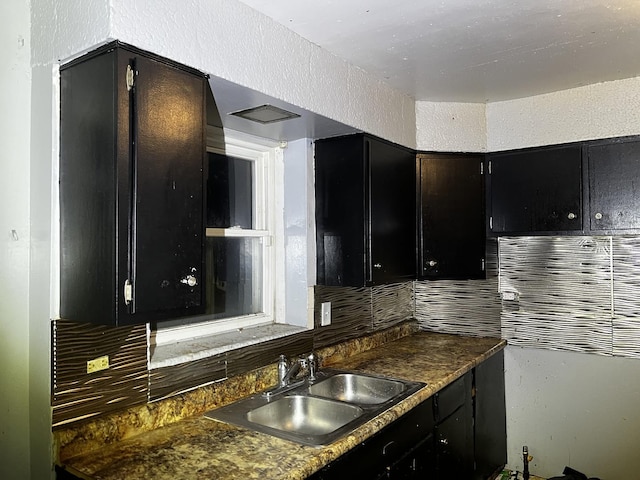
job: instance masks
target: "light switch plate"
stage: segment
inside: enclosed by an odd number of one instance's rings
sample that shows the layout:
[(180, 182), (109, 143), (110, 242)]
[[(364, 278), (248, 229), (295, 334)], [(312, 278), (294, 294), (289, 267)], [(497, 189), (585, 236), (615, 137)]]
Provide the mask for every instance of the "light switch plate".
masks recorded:
[(323, 302), (321, 305), (321, 326), (327, 326), (331, 324), (331, 302)]

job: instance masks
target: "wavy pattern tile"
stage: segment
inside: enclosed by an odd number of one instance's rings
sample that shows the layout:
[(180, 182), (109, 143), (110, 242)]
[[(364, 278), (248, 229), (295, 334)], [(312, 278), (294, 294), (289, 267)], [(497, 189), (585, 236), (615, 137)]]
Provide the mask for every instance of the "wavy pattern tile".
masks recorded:
[(493, 239), (487, 239), (486, 256), (487, 280), (463, 280), (457, 281), (451, 280), (423, 281), (415, 282), (415, 305), (416, 317), (421, 329), (446, 333), (476, 336), (482, 336), (501, 337), (500, 318), (501, 306), (497, 288), (498, 280), (498, 260), (497, 241)]
[(623, 237), (613, 237), (613, 305), (614, 315), (612, 320), (613, 324), (613, 354), (617, 356), (624, 356), (636, 358), (640, 358), (640, 237), (634, 236), (625, 236)]
[(388, 328), (409, 319), (414, 317), (414, 295), (413, 282), (405, 282), (394, 284), (372, 287), (371, 291), (372, 313), (373, 329), (378, 330)]
[(497, 281), (491, 280), (478, 280), (460, 281), (448, 280), (416, 282), (415, 289), (416, 317), (421, 329), (446, 333), (476, 336), (483, 336), (500, 337), (500, 303), (497, 291)]
[[(56, 427), (78, 420), (167, 397), (271, 363), (279, 353), (295, 355), (359, 338), (376, 330), (383, 330), (414, 316), (423, 330), (478, 336), (503, 336), (511, 345), (640, 358), (640, 236), (590, 237), (566, 237), (503, 237), (487, 241), (487, 279), (467, 281), (429, 281), (363, 288), (316, 286), (315, 293), (314, 331), (182, 365), (147, 371), (147, 338), (145, 326), (112, 328), (76, 324), (63, 320), (53, 321), (53, 389), (52, 393), (53, 423)], [(110, 355), (110, 369), (92, 374), (86, 374), (86, 361), (103, 355)], [(332, 326), (319, 328), (321, 302), (332, 302)], [(514, 300), (501, 299), (501, 294), (514, 295)]]
[[(344, 287), (316, 286), (314, 290), (314, 348), (321, 348), (367, 334), (373, 330), (372, 321), (371, 288), (365, 287)], [(332, 316), (332, 322), (330, 326), (320, 327), (320, 310), (322, 302), (331, 302)]]
[(610, 355), (612, 351), (611, 246), (611, 237), (503, 237), (499, 239), (500, 261), (499, 288), (502, 295), (515, 295), (515, 300), (503, 300), (502, 325), (502, 336), (514, 345)]
[(271, 340), (254, 345), (226, 352), (227, 370), (227, 376), (232, 377), (272, 363), (276, 363), (280, 354), (283, 354), (290, 358), (299, 356), (309, 353), (313, 350), (313, 330), (303, 332)]
[(180, 364), (154, 369), (149, 371), (149, 400), (154, 401), (173, 396), (226, 378), (226, 367), (225, 354), (221, 354)]
[[(75, 420), (94, 416), (126, 407), (147, 402), (148, 375), (147, 370), (147, 334), (145, 325), (113, 328), (86, 324), (78, 324), (64, 320), (54, 320), (52, 326), (52, 392), (53, 426), (56, 427)], [(109, 369), (87, 374), (87, 361), (103, 356), (109, 355)]]

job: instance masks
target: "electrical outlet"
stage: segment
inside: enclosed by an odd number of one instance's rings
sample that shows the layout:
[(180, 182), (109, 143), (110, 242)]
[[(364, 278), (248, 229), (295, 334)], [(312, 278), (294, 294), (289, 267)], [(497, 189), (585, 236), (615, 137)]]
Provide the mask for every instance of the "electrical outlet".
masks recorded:
[(519, 295), (517, 292), (513, 291), (503, 291), (501, 295), (502, 296), (502, 300), (509, 301), (519, 301)]
[(110, 356), (106, 355), (87, 361), (87, 374), (107, 369), (109, 368), (109, 357)]
[(321, 305), (321, 326), (327, 326), (331, 324), (331, 302), (323, 302)]

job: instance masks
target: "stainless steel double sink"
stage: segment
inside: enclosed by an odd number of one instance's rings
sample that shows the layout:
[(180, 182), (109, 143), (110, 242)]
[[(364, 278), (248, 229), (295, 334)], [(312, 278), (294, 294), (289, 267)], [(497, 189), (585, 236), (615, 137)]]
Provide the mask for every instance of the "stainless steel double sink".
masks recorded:
[(393, 378), (336, 370), (321, 370), (313, 382), (306, 378), (289, 386), (269, 392), (254, 395), (231, 404), (206, 413), (205, 417), (241, 426), (306, 445), (320, 446), (332, 443), (378, 415), (395, 404), (424, 387), (424, 383), (407, 381)]

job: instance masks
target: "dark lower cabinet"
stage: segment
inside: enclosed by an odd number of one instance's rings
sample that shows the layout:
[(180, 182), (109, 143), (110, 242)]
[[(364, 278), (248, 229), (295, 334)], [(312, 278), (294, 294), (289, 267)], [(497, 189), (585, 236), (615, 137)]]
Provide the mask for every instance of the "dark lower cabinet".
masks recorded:
[(431, 398), (427, 400), (378, 433), (310, 477), (315, 480), (327, 480), (332, 479), (341, 480), (345, 478), (372, 479), (429, 479), (433, 477), (424, 474), (429, 472), (433, 462), (429, 459), (432, 455), (433, 435), (433, 403)]
[(464, 407), (460, 407), (449, 417), (436, 426), (436, 448), (436, 478), (441, 478), (472, 479), (474, 467), (473, 446), (473, 425)]
[(475, 421), (474, 425), (475, 435), (476, 480), (482, 480), (487, 479), (506, 464), (506, 418), (504, 370), (504, 351), (500, 351), (478, 365), (475, 369), (475, 399), (474, 403), (475, 415)]
[(64, 468), (60, 466), (56, 465), (55, 468), (56, 480), (81, 480), (80, 477), (76, 476), (69, 472)]
[(310, 477), (315, 480), (354, 478), (366, 480), (391, 479), (455, 480), (487, 480), (506, 464), (506, 429), (504, 391), (504, 367), (503, 352), (498, 352), (471, 371), (459, 378), (392, 424)]
[(473, 372), (469, 372), (436, 394), (434, 400), (434, 416), (436, 420), (435, 431), (435, 463), (436, 478), (441, 479), (451, 478), (462, 479), (472, 479), (474, 470), (473, 408), (472, 390)]
[(430, 434), (420, 442), (387, 470), (386, 474), (381, 478), (398, 479), (402, 480), (407, 479), (425, 479), (427, 480), (435, 478), (435, 456), (434, 435)]

